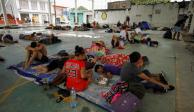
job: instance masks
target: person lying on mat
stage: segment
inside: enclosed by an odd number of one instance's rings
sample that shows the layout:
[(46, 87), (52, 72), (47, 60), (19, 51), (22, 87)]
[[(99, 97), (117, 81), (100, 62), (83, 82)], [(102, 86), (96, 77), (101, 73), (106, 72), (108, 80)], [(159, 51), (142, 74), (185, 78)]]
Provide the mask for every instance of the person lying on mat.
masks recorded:
[(43, 62), (48, 62), (47, 51), (47, 50), (44, 44), (39, 43), (35, 42), (31, 42), (31, 45), (27, 46), (26, 48), (27, 54), (24, 67), (25, 69), (27, 68), (31, 65), (33, 61), (37, 61), (41, 62), (45, 63)]
[(121, 69), (115, 66), (110, 64), (106, 64), (102, 65), (101, 64), (97, 64), (97, 66), (96, 64), (94, 68), (93, 79), (94, 81), (98, 81), (99, 80), (103, 77), (108, 78), (106, 79), (111, 79), (112, 77), (112, 75), (120, 75), (120, 71)]
[(60, 73), (63, 67), (65, 62), (70, 58), (72, 57), (66, 52), (65, 52), (61, 54), (60, 55), (60, 51), (58, 54), (59, 58), (55, 59), (52, 61), (47, 65), (41, 65), (34, 67), (33, 67), (36, 71), (37, 69), (37, 72), (41, 74), (42, 73), (47, 73), (53, 70), (58, 69), (59, 69), (59, 71)]
[(38, 42), (40, 43), (47, 44), (52, 44), (61, 42), (60, 38), (59, 40), (58, 37), (53, 34), (48, 34), (50, 35), (42, 35), (42, 39)]
[(0, 34), (0, 42), (9, 43), (17, 43), (19, 42), (15, 39), (13, 37), (11, 34), (10, 30), (6, 28), (5, 29), (5, 30), (3, 34)]
[(86, 57), (85, 52), (83, 47), (76, 46), (75, 49), (75, 57), (72, 59), (70, 59), (66, 61), (62, 70), (60, 74), (56, 77), (53, 82), (57, 82), (55, 80), (60, 79), (65, 79), (66, 76), (66, 86), (68, 89), (72, 89), (73, 88), (77, 91), (81, 91), (85, 90), (88, 86), (89, 82), (91, 81), (92, 73), (86, 70), (86, 66), (85, 61)]
[(28, 35), (24, 35), (21, 39), (29, 40), (36, 41), (37, 39), (37, 33), (35, 32), (31, 33), (33, 34)]
[(168, 84), (163, 75), (162, 74), (155, 76), (157, 75), (153, 75), (147, 70), (142, 70), (143, 64), (143, 62), (141, 54), (138, 52), (134, 52), (130, 54), (130, 62), (127, 62), (121, 69), (121, 74), (120, 72), (121, 80), (124, 81), (129, 82), (129, 83), (133, 82), (142, 83), (146, 89), (153, 89), (154, 92), (160, 92), (164, 93), (168, 91), (169, 90), (173, 90), (174, 88), (174, 86)]

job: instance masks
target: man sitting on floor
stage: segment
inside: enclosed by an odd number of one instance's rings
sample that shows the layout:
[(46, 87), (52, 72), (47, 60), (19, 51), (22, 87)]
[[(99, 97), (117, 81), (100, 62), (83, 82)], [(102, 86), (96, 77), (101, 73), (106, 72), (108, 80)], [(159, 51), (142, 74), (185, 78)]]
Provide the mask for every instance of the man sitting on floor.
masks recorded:
[(169, 85), (168, 84), (166, 80), (164, 78), (162, 74), (155, 75), (151, 74), (148, 70), (142, 70), (143, 64), (143, 62), (141, 54), (138, 52), (134, 52), (130, 54), (130, 62), (128, 62), (122, 67), (121, 72), (121, 80), (124, 81), (128, 82), (129, 84), (134, 82), (137, 83), (142, 83), (146, 89), (153, 89), (154, 92), (160, 92), (164, 93), (168, 91), (169, 90), (173, 90), (174, 88), (173, 86)]
[(47, 51), (47, 50), (44, 44), (39, 43), (35, 42), (32, 42), (31, 45), (30, 45), (26, 47), (27, 55), (25, 62), (24, 68), (26, 69), (27, 68), (31, 65), (34, 60), (39, 61), (45, 63), (43, 62), (48, 62)]

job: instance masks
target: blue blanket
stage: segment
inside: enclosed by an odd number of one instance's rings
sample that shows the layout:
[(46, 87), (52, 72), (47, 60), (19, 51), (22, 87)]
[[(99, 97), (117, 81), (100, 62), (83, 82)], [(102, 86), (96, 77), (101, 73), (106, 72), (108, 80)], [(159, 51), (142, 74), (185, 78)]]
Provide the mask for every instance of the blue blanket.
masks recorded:
[(43, 65), (45, 64), (36, 62), (32, 64), (31, 65), (28, 69), (23, 69), (23, 62), (20, 63), (15, 65), (13, 65), (9, 66), (8, 69), (13, 70), (17, 73), (16, 74), (28, 80), (33, 81), (36, 83), (40, 84), (44, 83), (45, 80), (49, 81), (48, 82), (53, 80), (56, 76), (57, 75), (57, 71), (53, 71), (49, 73), (42, 74), (38, 74), (36, 70), (32, 68), (35, 66), (42, 65)]
[[(95, 83), (90, 84), (88, 88), (84, 91), (80, 92), (77, 93), (79, 97), (80, 97), (102, 108), (110, 112), (114, 111), (111, 108), (110, 104), (108, 104), (102, 96), (101, 94), (104, 92), (108, 91), (108, 90), (112, 85), (113, 84), (119, 79), (119, 76), (114, 76), (113, 79), (110, 80), (108, 85), (105, 86), (99, 85)], [(37, 84), (43, 84), (45, 80), (48, 82), (52, 81), (56, 76), (57, 74), (57, 70), (49, 73), (43, 74), (38, 74), (36, 70), (32, 69), (35, 66), (40, 65), (44, 65), (40, 63), (35, 63), (31, 65), (28, 69), (23, 69), (22, 65), (24, 64), (20, 63), (19, 64), (13, 65), (8, 68), (9, 69), (13, 70), (20, 76), (28, 80), (34, 81)]]

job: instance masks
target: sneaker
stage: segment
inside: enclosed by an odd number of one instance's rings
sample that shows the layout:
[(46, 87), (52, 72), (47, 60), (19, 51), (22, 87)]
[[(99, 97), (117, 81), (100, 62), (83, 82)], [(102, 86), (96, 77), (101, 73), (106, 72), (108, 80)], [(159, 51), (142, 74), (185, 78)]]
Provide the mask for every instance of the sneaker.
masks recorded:
[(166, 73), (163, 71), (162, 70), (160, 74), (164, 77), (166, 76)]
[(159, 89), (153, 89), (153, 93), (167, 93), (169, 91), (167, 89), (163, 89), (157, 90)]
[(169, 89), (168, 90), (170, 91), (175, 89), (175, 87), (171, 85), (169, 85)]
[(168, 83), (162, 75), (160, 75), (160, 82), (162, 82), (164, 84), (168, 84)]

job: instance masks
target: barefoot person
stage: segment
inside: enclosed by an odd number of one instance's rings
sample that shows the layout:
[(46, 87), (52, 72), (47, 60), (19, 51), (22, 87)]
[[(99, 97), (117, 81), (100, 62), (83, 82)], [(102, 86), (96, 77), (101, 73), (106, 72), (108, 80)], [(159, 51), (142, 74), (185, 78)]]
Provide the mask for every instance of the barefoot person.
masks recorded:
[(29, 67), (32, 63), (32, 62), (36, 60), (36, 61), (43, 62), (43, 63), (48, 61), (47, 52), (47, 50), (44, 44), (39, 43), (35, 42), (32, 42), (31, 45), (27, 46), (26, 48), (27, 54), (24, 67), (25, 69)]

